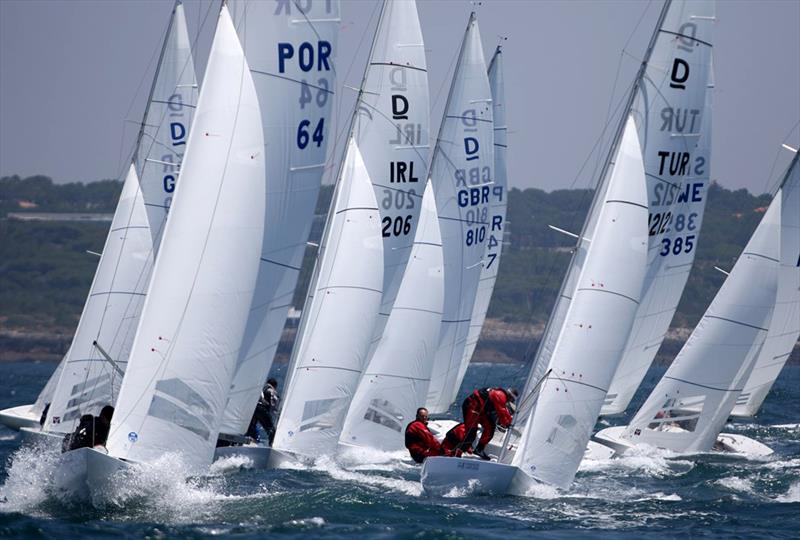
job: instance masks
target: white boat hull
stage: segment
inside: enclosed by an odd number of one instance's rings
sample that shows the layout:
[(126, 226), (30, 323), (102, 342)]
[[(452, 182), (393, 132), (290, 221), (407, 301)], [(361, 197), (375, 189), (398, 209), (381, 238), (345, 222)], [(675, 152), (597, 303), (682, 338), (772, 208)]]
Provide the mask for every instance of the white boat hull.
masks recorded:
[(422, 486), (426, 493), (434, 495), (442, 495), (460, 491), (470, 494), (514, 495), (525, 495), (531, 487), (538, 482), (515, 466), (489, 461), (467, 458), (439, 457), (431, 457), (424, 461), (421, 476)]
[(19, 430), (24, 427), (37, 428), (40, 426), (40, 416), (32, 411), (34, 404), (28, 404), (9, 408), (0, 411), (0, 424), (4, 425), (9, 428), (15, 430)]
[(92, 448), (81, 448), (63, 454), (53, 477), (53, 489), (60, 498), (68, 498), (72, 500), (89, 500), (101, 493), (108, 487), (117, 473), (130, 467), (129, 463), (108, 455), (105, 451)]
[(246, 468), (259, 469), (264, 469), (269, 468), (270, 458), (272, 451), (271, 447), (260, 445), (242, 445), (238, 446), (229, 446), (216, 448), (214, 458), (215, 462), (225, 459), (245, 458), (247, 461)]
[[(717, 438), (713, 452), (736, 454), (761, 457), (771, 455), (774, 451), (767, 446), (749, 437), (739, 434), (721, 433)], [(611, 449), (616, 457), (636, 446), (621, 437), (627, 426), (614, 426), (600, 431), (593, 436), (594, 441)], [(587, 452), (586, 459), (598, 459)]]

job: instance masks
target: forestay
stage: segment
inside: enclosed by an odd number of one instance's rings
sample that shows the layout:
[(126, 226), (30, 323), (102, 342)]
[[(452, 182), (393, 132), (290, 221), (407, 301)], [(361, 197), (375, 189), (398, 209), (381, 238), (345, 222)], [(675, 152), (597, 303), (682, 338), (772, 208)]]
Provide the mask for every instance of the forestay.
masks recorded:
[(794, 348), (800, 335), (800, 167), (800, 154), (796, 154), (784, 178), (783, 185), (779, 193), (781, 200), (780, 243), (780, 262), (778, 278), (777, 297), (775, 308), (764, 345), (732, 412), (733, 416), (752, 416), (757, 413), (768, 393)]
[(226, 6), (222, 6), (183, 166), (181, 184), (172, 205), (129, 361), (131, 368), (123, 381), (107, 445), (110, 456), (140, 462), (149, 462), (170, 451), (181, 455), (188, 466), (201, 470), (212, 462), (220, 422), (253, 295), (258, 267), (258, 247), (263, 239), (265, 189), (263, 139), (258, 102), (251, 75)]
[(241, 434), (246, 431), (263, 384), (271, 367), (293, 297), (312, 224), (321, 182), (325, 167), (336, 75), (334, 62), (340, 22), (338, 0), (290, 0), (269, 2), (261, 0), (229, 0), (229, 5), (250, 67), (261, 109), (267, 182), (265, 228), (258, 279), (251, 312), (224, 417), (222, 433)]
[(540, 388), (538, 398), (523, 433), (521, 445), (514, 456), (512, 463), (534, 478), (561, 487), (567, 487), (572, 481), (583, 455), (630, 330), (641, 297), (647, 259), (647, 197), (641, 148), (634, 120), (629, 117), (620, 141), (602, 204), (595, 206), (598, 214), (592, 236), (584, 239), (588, 246), (575, 287), (548, 366), (549, 374)]
[(710, 90), (711, 72), (712, 29), (714, 22), (714, 2), (710, 0), (675, 0), (670, 3), (664, 20), (660, 27), (631, 111), (636, 121), (645, 163), (649, 206), (649, 261), (644, 293), (624, 355), (610, 388), (602, 414), (615, 414), (624, 411), (644, 377), (666, 334), (682, 294), (694, 259), (704, 212), (709, 174), (710, 142), (703, 139), (710, 136), (711, 110)]
[[(66, 433), (71, 432), (81, 414), (97, 414), (102, 406), (114, 403), (122, 380), (148, 284), (171, 193), (174, 188), (196, 99), (196, 87), (183, 6), (177, 3), (171, 17), (139, 134), (135, 155), (126, 175), (123, 188), (86, 302), (72, 343), (59, 368), (60, 374), (47, 400), (50, 404), (44, 430)], [(157, 199), (160, 207), (152, 206)]]
[(429, 182), (424, 191), (420, 219), (410, 257), (395, 303), (376, 351), (372, 356), (355, 393), (339, 441), (346, 445), (373, 448), (386, 451), (400, 450), (404, 447), (403, 431), (426, 396), (431, 372), (433, 357), (438, 341), (443, 299), (443, 269), (441, 241), (432, 186)]
[(383, 276), (383, 260), (379, 213), (371, 181), (357, 144), (351, 136), (332, 205), (315, 272), (303, 312), (298, 338), (290, 365), (289, 380), (273, 446), (278, 449), (309, 457), (334, 453), (348, 407), (366, 361), (366, 357), (381, 299)]
[(488, 73), (493, 103), (495, 170), (494, 183), (491, 190), (488, 217), (488, 235), (476, 297), (459, 374), (457, 380), (462, 381), (479, 339), (491, 300), (498, 272), (504, 236), (507, 204), (507, 174), (506, 169), (507, 131), (504, 92), (503, 59), (501, 47), (498, 46), (490, 63)]
[(782, 200), (778, 193), (725, 282), (682, 349), (621, 436), (635, 444), (643, 443), (679, 452), (702, 452), (711, 450), (763, 346), (775, 305), (780, 251), (780, 223)]
[(445, 412), (454, 400), (460, 387), (464, 352), (487, 243), (490, 235), (489, 206), (494, 183), (494, 128), (491, 93), (477, 20), (473, 12), (470, 17), (461, 47), (431, 165), (430, 178), (433, 185), (442, 240), (444, 271), (444, 301), (442, 325), (433, 367), (426, 407), (433, 413)]

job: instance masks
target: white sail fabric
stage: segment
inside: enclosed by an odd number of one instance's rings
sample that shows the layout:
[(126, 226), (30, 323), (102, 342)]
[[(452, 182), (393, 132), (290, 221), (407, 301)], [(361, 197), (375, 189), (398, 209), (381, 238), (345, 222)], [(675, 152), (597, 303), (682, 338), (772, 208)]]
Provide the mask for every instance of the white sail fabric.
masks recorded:
[(265, 189), (263, 139), (258, 102), (251, 75), (226, 6), (222, 6), (183, 166), (181, 185), (173, 202), (129, 361), (130, 368), (122, 384), (107, 445), (111, 456), (146, 463), (170, 451), (181, 455), (187, 465), (198, 470), (211, 464), (221, 419), (249, 311), (258, 270), (258, 249), (263, 239)]
[(779, 232), (782, 200), (778, 193), (722, 287), (680, 352), (621, 436), (634, 444), (647, 444), (680, 452), (709, 452), (727, 419), (763, 345), (775, 305), (780, 251)]
[(240, 434), (246, 431), (279, 343), (293, 297), (313, 220), (320, 186), (326, 163), (326, 152), (329, 140), (336, 74), (334, 62), (339, 28), (339, 0), (328, 0), (267, 2), (260, 0), (229, 0), (229, 5), (255, 84), (261, 110), (265, 145), (267, 186), (264, 241), (261, 250), (261, 265), (250, 316), (224, 416), (221, 433)]
[(66, 355), (59, 363), (56, 368), (39, 394), (31, 409), (31, 412), (37, 415), (42, 415), (45, 409), (51, 402), (63, 368), (64, 367)]
[(502, 49), (498, 47), (490, 63), (488, 72), (493, 102), (495, 168), (495, 178), (491, 190), (488, 219), (489, 227), (488, 238), (481, 268), (480, 278), (460, 370), (457, 381), (462, 381), (479, 339), (491, 300), (498, 272), (504, 236), (507, 201), (507, 175), (506, 166), (507, 136)]
[(780, 261), (776, 304), (764, 345), (732, 412), (733, 416), (752, 416), (756, 414), (793, 350), (800, 336), (800, 164), (800, 153), (794, 159), (787, 172), (783, 184), (776, 198), (781, 196), (780, 245)]
[(537, 479), (561, 487), (569, 486), (576, 473), (631, 328), (642, 292), (647, 260), (647, 197), (642, 153), (634, 121), (629, 118), (619, 145), (614, 167), (592, 237), (588, 239), (589, 247), (549, 365), (549, 374), (541, 387), (537, 401), (523, 434), (521, 447), (514, 456), (513, 464)]
[(431, 413), (442, 413), (450, 407), (460, 387), (464, 352), (487, 243), (491, 234), (489, 219), (490, 196), (494, 179), (494, 128), (491, 93), (477, 20), (473, 12), (470, 17), (462, 44), (431, 165), (430, 177), (434, 191), (442, 241), (444, 268), (444, 302), (442, 324), (426, 404)]
[[(89, 293), (71, 346), (63, 361), (60, 378), (53, 394), (44, 430), (70, 434), (82, 414), (98, 414), (102, 407), (113, 403), (121, 384), (144, 295), (140, 284), (150, 267), (152, 240), (135, 167), (131, 163)], [(110, 356), (111, 360), (106, 359), (95, 342)]]
[[(173, 16), (160, 58), (137, 143), (137, 150), (134, 158), (150, 226), (154, 253), (157, 253), (169, 209), (180, 175), (180, 169), (197, 100), (198, 91), (189, 36), (182, 4), (177, 3), (174, 9)], [(146, 280), (142, 288), (147, 286)]]
[[(186, 136), (184, 132), (190, 124), (196, 99), (194, 72), (183, 8), (179, 3), (175, 8), (167, 31), (141, 128), (135, 157), (128, 171), (105, 245), (71, 346), (60, 365), (55, 385), (49, 390), (50, 394), (42, 404), (51, 403), (44, 430), (66, 433), (73, 431), (77, 421), (82, 414), (98, 414), (102, 407), (115, 401), (126, 365), (151, 273), (156, 244), (161, 238), (164, 209), (154, 212), (147, 202), (163, 197), (165, 186), (172, 186), (182, 159)], [(94, 343), (98, 344), (113, 361), (109, 362)], [(181, 137), (173, 138), (168, 134), (173, 132)], [(169, 166), (155, 161), (175, 164)]]
[(365, 364), (369, 346), (381, 300), (383, 279), (383, 256), (379, 214), (372, 185), (357, 143), (351, 138), (336, 191), (329, 221), (317, 263), (316, 276), (306, 302), (298, 338), (290, 366), (289, 379), (273, 445), (277, 449), (309, 457), (333, 454), (347, 410)]
[(346, 445), (373, 448), (385, 451), (401, 450), (404, 446), (403, 434), (406, 424), (415, 417), (415, 411), (426, 398), (433, 358), (438, 341), (443, 301), (443, 267), (441, 241), (432, 186), (429, 182), (424, 191), (420, 219), (407, 268), (390, 316), (377, 349), (371, 358), (352, 400), (339, 441)]
[(636, 120), (644, 157), (650, 213), (648, 222), (650, 234), (648, 272), (645, 282), (645, 290), (623, 358), (609, 390), (602, 414), (615, 414), (624, 411), (644, 377), (666, 334), (681, 297), (694, 259), (704, 212), (709, 175), (710, 137), (711, 112), (710, 99), (712, 32), (714, 21), (714, 0), (673, 0), (660, 28), (631, 113)]
[(428, 83), (424, 45), (415, 0), (387, 0), (383, 7), (358, 103), (353, 132), (371, 180), (380, 212), (383, 243), (384, 271), (383, 297), (370, 351), (374, 352), (392, 310), (414, 241), (426, 181), (430, 120)]

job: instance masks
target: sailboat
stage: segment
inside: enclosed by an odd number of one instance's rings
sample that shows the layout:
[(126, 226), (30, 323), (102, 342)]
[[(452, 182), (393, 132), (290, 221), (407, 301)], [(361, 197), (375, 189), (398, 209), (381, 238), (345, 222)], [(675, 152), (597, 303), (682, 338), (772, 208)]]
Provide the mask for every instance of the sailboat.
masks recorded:
[(55, 487), (85, 496), (104, 488), (113, 472), (129, 467), (131, 463), (149, 464), (167, 453), (178, 454), (191, 473), (203, 472), (212, 462), (220, 424), (252, 300), (258, 269), (258, 247), (263, 239), (265, 190), (264, 145), (259, 106), (253, 81), (226, 5), (222, 5), (181, 172), (181, 180), (172, 204), (137, 329), (106, 444), (107, 452), (89, 447), (64, 453), (55, 480)]
[(72, 433), (81, 414), (97, 414), (103, 406), (114, 402), (119, 391), (169, 208), (176, 186), (196, 103), (197, 87), (183, 7), (179, 1), (174, 7), (164, 40), (137, 139), (135, 152), (128, 170), (106, 242), (71, 346), (32, 407), (27, 422), (18, 424), (27, 436), (53, 434), (59, 440), (67, 433)]
[[(718, 450), (756, 455), (769, 455), (773, 451), (763, 444), (739, 434), (720, 434), (757, 362), (764, 354), (769, 334), (782, 336), (769, 343), (768, 358), (789, 356), (798, 336), (791, 328), (799, 323), (795, 320), (787, 321), (785, 308), (796, 306), (800, 277), (798, 262), (800, 255), (800, 169), (796, 155), (773, 200), (722, 287), (682, 349), (628, 426), (609, 427), (596, 434), (595, 440), (611, 447), (620, 454), (635, 446), (648, 445), (688, 454)], [(791, 329), (788, 338), (784, 337), (786, 326)]]
[(492, 233), (488, 219), (490, 199), (495, 178), (494, 173), (495, 158), (492, 95), (476, 15), (472, 13), (468, 21), (451, 85), (429, 175), (433, 184), (441, 234), (444, 266), (444, 304), (439, 341), (433, 363), (426, 405), (431, 413), (444, 413), (455, 399), (463, 374), (462, 365), (486, 249)]
[[(757, 414), (770, 390), (788, 359), (800, 335), (800, 278), (797, 273), (800, 266), (800, 253), (794, 260), (791, 255), (792, 247), (800, 246), (800, 224), (797, 212), (788, 216), (782, 211), (781, 222), (781, 251), (777, 300), (768, 333), (751, 373), (747, 379), (731, 413), (732, 417), (750, 417)], [(800, 208), (800, 189), (795, 187), (787, 196), (788, 189), (785, 183), (781, 196), (788, 202), (782, 204), (785, 209)], [(800, 174), (797, 155), (795, 155), (789, 174), (795, 177)]]
[[(229, 0), (228, 5), (250, 68), (260, 106), (265, 144), (264, 150), (267, 182), (264, 233), (258, 278), (245, 333), (223, 418), (221, 438), (240, 442), (248, 427), (263, 385), (270, 370), (292, 301), (312, 224), (322, 178), (325, 169), (336, 81), (335, 60), (340, 20), (338, 0), (319, 2), (268, 2), (249, 0)], [(218, 450), (219, 455), (246, 454), (256, 461), (266, 459), (265, 447), (225, 447)]]
[(415, 2), (384, 1), (354, 113), (345, 155), (336, 186), (289, 369), (289, 378), (272, 450), (276, 460), (290, 455), (305, 459), (334, 454), (350, 403), (371, 353), (376, 333), (380, 334), (380, 314), (390, 311), (413, 245), (421, 204), (419, 176), (425, 169), (429, 117), (426, 66)]
[[(684, 190), (684, 177), (696, 172), (697, 164), (690, 152), (677, 153), (658, 147), (658, 140), (682, 139), (687, 149), (696, 147), (699, 136), (686, 125), (674, 134), (675, 127), (653, 121), (682, 91), (700, 95), (703, 104), (708, 78), (708, 51), (694, 45), (707, 36), (697, 25), (708, 24), (710, 3), (665, 2), (621, 118), (589, 211), (539, 349), (535, 363), (520, 399), (519, 411), (497, 463), (441, 457), (427, 459), (422, 469), (422, 486), (429, 491), (447, 490), (455, 486), (499, 493), (525, 494), (536, 482), (567, 488), (572, 482), (632, 330), (641, 303), (647, 292), (647, 276), (654, 256), (682, 258), (681, 254), (694, 248), (694, 236), (688, 245), (682, 236), (678, 250), (674, 236), (659, 238), (660, 250), (654, 250), (648, 233), (654, 229), (649, 184), (655, 182), (674, 195), (663, 201), (669, 209)], [(652, 162), (671, 158), (685, 165), (652, 169)], [(654, 233), (661, 235), (660, 219)], [(699, 57), (685, 58), (687, 52)]]

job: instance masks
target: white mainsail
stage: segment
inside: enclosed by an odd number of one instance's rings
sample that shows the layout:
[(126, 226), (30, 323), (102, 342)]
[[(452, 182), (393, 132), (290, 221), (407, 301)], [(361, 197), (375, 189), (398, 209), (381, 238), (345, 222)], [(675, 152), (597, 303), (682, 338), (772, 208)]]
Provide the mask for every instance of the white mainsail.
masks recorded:
[(385, 0), (379, 21), (359, 100), (354, 129), (354, 134), (371, 179), (380, 210), (384, 265), (383, 295), (369, 355), (374, 352), (389, 318), (407, 265), (420, 215), (428, 165), (430, 112), (428, 82), (424, 44), (415, 0)]
[(642, 293), (647, 261), (647, 195), (642, 152), (634, 120), (629, 117), (620, 142), (606, 192), (593, 229), (583, 233), (591, 232), (581, 269), (548, 367), (549, 374), (540, 388), (538, 398), (523, 433), (521, 445), (514, 456), (512, 463), (536, 479), (564, 488), (571, 483), (582, 457), (631, 328)]
[(220, 423), (252, 299), (258, 268), (258, 250), (263, 238), (265, 189), (263, 139), (260, 111), (252, 77), (226, 6), (222, 6), (181, 174), (182, 181), (170, 210), (161, 246), (131, 352), (128, 371), (120, 391), (107, 445), (111, 457), (146, 463), (170, 451), (181, 455), (188, 466), (199, 469), (211, 464)]
[(245, 335), (223, 420), (222, 433), (241, 434), (246, 431), (262, 387), (271, 367), (293, 298), (313, 220), (321, 182), (325, 167), (336, 75), (334, 62), (340, 23), (339, 0), (323, 0), (266, 2), (261, 0), (229, 0), (229, 6), (251, 71), (259, 101), (266, 145), (264, 149), (267, 182), (265, 226), (258, 280)]
[(116, 399), (125, 369), (149, 282), (156, 251), (184, 152), (187, 134), (196, 100), (196, 87), (189, 39), (182, 5), (177, 3), (172, 13), (138, 138), (136, 152), (128, 171), (105, 245), (72, 343), (59, 368), (60, 374), (49, 398), (50, 406), (44, 430), (65, 433), (71, 432), (80, 416), (87, 413), (97, 414), (104, 405), (112, 404)]
[(503, 57), (501, 47), (498, 46), (489, 65), (488, 71), (493, 103), (495, 168), (494, 183), (491, 187), (488, 221), (489, 225), (488, 237), (474, 306), (461, 365), (457, 381), (460, 385), (479, 339), (491, 300), (498, 272), (504, 237), (507, 202), (507, 173), (506, 169), (507, 131), (504, 92)]
[(331, 209), (331, 213), (315, 271), (316, 279), (312, 282), (306, 302), (298, 338), (290, 366), (289, 379), (273, 445), (276, 449), (311, 457), (333, 453), (349, 405), (364, 366), (381, 299), (383, 278), (383, 259), (379, 212), (368, 173), (355, 139), (351, 137)]
[(441, 241), (432, 186), (429, 182), (424, 191), (420, 219), (407, 268), (393, 308), (376, 351), (372, 356), (353, 397), (340, 438), (340, 443), (351, 446), (366, 447), (387, 451), (400, 450), (404, 447), (403, 430), (427, 395), (433, 357), (438, 342), (443, 300), (443, 267)]
[(703, 139), (710, 135), (711, 111), (710, 98), (712, 34), (715, 12), (713, 0), (675, 0), (666, 4), (667, 14), (659, 28), (631, 113), (636, 120), (644, 157), (650, 214), (648, 221), (650, 237), (648, 269), (644, 292), (624, 355), (612, 382), (602, 414), (615, 414), (624, 411), (644, 377), (666, 334), (681, 297), (694, 259), (704, 212), (709, 174), (710, 144)]
[(756, 414), (793, 350), (800, 336), (800, 158), (800, 154), (796, 154), (788, 170), (779, 193), (781, 198), (780, 245), (780, 261), (776, 304), (765, 341), (751, 374), (747, 380), (732, 412), (733, 416), (752, 416)]
[[(776, 302), (780, 248), (780, 225), (782, 210), (782, 197), (779, 191), (722, 287), (682, 349), (620, 437), (636, 444), (647, 444), (680, 452), (702, 452), (711, 450), (764, 344)], [(798, 208), (783, 210), (797, 215)]]
[(476, 293), (481, 275), (481, 266), (491, 231), (488, 219), (491, 192), (494, 180), (494, 128), (491, 91), (476, 16), (472, 12), (465, 32), (432, 161), (429, 175), (434, 189), (442, 241), (444, 268), (444, 303), (442, 323), (426, 404), (431, 413), (441, 413), (448, 409), (458, 393), (463, 359)]

